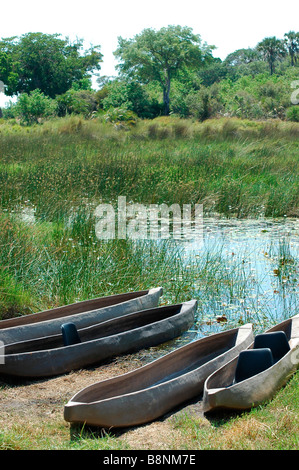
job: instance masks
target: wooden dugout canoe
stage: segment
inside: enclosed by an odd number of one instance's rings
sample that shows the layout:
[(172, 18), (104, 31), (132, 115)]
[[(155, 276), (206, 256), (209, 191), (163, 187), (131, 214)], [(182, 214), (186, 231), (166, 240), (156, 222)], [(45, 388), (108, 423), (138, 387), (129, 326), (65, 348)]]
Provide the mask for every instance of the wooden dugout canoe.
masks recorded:
[[(209, 376), (206, 381), (204, 386), (203, 407), (205, 412), (221, 409), (227, 409), (244, 410), (249, 409), (271, 399), (280, 388), (286, 383), (289, 378), (296, 370), (299, 364), (299, 315), (286, 320), (266, 331), (266, 334), (282, 332), (285, 334), (289, 347), (285, 349), (283, 356), (274, 359), (266, 369), (245, 379), (239, 381), (236, 378), (239, 357), (237, 357)], [(251, 355), (256, 346), (253, 342), (248, 349)], [(263, 368), (261, 364), (256, 364), (257, 367)], [(253, 366), (247, 362), (247, 368)], [(247, 353), (247, 361), (251, 359)], [(261, 344), (257, 347), (261, 348)]]
[(64, 407), (64, 417), (66, 421), (83, 423), (106, 428), (135, 426), (155, 420), (179, 405), (201, 394), (203, 389), (204, 380), (214, 370), (234, 357), (251, 343), (253, 338), (252, 326), (248, 324), (236, 329), (230, 330), (199, 339), (179, 348), (152, 362), (131, 372), (93, 384), (77, 393)]
[(178, 336), (191, 327), (194, 322), (194, 316), (197, 306), (196, 299), (182, 304), (153, 308), (111, 319), (99, 324), (78, 330), (79, 337), (81, 342), (64, 346), (62, 334), (49, 336), (7, 345), (4, 349), (4, 353), (0, 358), (0, 374), (22, 377), (46, 377), (61, 374), (106, 360), (118, 355), (164, 343)]
[(150, 308), (157, 307), (163, 291), (162, 287), (158, 287), (147, 290), (126, 293), (98, 298), (84, 301), (32, 314), (0, 321), (0, 339), (4, 344), (8, 344), (60, 333), (61, 324), (71, 321), (75, 324), (77, 328), (82, 328), (120, 316)]

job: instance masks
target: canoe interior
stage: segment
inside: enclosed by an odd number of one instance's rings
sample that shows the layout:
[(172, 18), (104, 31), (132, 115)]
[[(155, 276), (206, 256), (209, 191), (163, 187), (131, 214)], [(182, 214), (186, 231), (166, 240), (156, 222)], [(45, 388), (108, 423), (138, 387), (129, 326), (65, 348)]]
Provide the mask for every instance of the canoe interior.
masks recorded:
[[(163, 320), (174, 316), (180, 313), (182, 308), (182, 304), (163, 307), (158, 307), (130, 314), (110, 320), (91, 326), (84, 328), (78, 330), (79, 336), (82, 343), (109, 336), (115, 335)], [(64, 346), (62, 334), (34, 339), (6, 345), (5, 350), (5, 355), (17, 354), (29, 352), (59, 348)]]
[[(286, 335), (289, 342), (291, 338), (292, 335), (293, 337), (293, 331), (292, 331), (296, 320), (292, 318), (290, 318), (277, 325), (276, 325), (268, 330), (268, 332), (283, 331)], [(299, 321), (299, 316), (298, 319)]]
[(73, 402), (89, 403), (135, 392), (147, 388), (155, 386), (176, 378), (194, 370), (235, 346), (238, 332), (236, 329), (214, 335), (210, 337), (200, 339), (178, 349), (147, 365), (126, 374), (94, 384), (84, 389), (73, 397)]
[(143, 291), (120, 294), (104, 297), (84, 301), (40, 312), (0, 321), (0, 329), (10, 328), (11, 327), (30, 324), (53, 319), (56, 319), (67, 316), (108, 307), (111, 305), (116, 305), (129, 300), (143, 296), (149, 293), (148, 289)]

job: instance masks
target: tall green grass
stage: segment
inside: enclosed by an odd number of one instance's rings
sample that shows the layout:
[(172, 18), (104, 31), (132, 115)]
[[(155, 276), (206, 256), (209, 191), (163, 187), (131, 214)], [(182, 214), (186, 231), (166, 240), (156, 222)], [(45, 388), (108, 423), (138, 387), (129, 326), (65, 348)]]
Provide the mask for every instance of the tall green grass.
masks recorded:
[(73, 218), (67, 226), (60, 223), (40, 222), (29, 224), (12, 215), (2, 215), (0, 219), (0, 313), (3, 318), (8, 315), (26, 313), (101, 295), (108, 295), (133, 290), (140, 290), (159, 285), (164, 287), (163, 303), (186, 301), (196, 295), (200, 286), (212, 293), (227, 287), (227, 274), (220, 281), (221, 252), (216, 253), (193, 259), (186, 256), (182, 247), (171, 240), (162, 240), (158, 243), (152, 240), (98, 240), (90, 217), (84, 217), (81, 211), (80, 218)]
[(78, 235), (78, 228), (73, 225), (66, 227), (56, 223), (41, 222), (30, 225), (6, 215), (0, 218), (0, 310), (3, 318), (8, 312), (17, 314), (35, 311), (92, 297), (148, 288), (152, 286), (169, 285), (172, 276), (181, 276), (182, 282), (172, 286), (169, 299), (166, 293), (166, 299), (175, 301), (183, 289), (182, 284), (191, 284), (191, 279), (186, 277), (184, 264), (180, 262), (179, 249), (168, 247), (166, 242), (157, 247), (152, 242), (142, 241), (136, 244), (132, 240), (104, 241), (97, 240), (89, 225), (82, 220), (81, 231)]
[(84, 121), (79, 118), (68, 118), (15, 132), (0, 124), (0, 146), (1, 162), (0, 171), (1, 193), (0, 205), (4, 208), (10, 207), (28, 200), (36, 207), (37, 215), (47, 220), (61, 218), (75, 203), (84, 199), (109, 202), (119, 195), (125, 195), (136, 202), (148, 203), (203, 203), (206, 213), (216, 212), (228, 216), (281, 216), (298, 214), (299, 193), (298, 172), (298, 140), (299, 126), (295, 123), (249, 123), (237, 120), (211, 121), (201, 124), (175, 120), (158, 119), (153, 122), (142, 122), (132, 129), (115, 129), (112, 125), (94, 121)]

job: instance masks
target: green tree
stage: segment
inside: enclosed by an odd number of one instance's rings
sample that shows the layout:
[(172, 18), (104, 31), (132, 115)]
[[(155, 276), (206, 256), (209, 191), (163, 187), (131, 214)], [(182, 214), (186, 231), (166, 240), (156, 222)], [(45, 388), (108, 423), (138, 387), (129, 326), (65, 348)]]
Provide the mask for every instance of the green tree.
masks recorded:
[(15, 114), (23, 123), (28, 124), (38, 123), (40, 119), (49, 117), (55, 115), (56, 111), (57, 105), (56, 101), (46, 96), (41, 92), (37, 89), (28, 94), (24, 93), (20, 95), (17, 102), (15, 106)]
[(225, 59), (222, 64), (225, 69), (227, 73), (227, 77), (233, 79), (231, 80), (236, 80), (245, 75), (249, 75), (253, 77), (257, 75), (266, 71), (266, 65), (263, 59), (263, 55), (261, 51), (256, 48), (249, 48), (245, 49), (239, 49), (229, 54)]
[(202, 85), (209, 86), (220, 81), (226, 77), (228, 73), (228, 69), (225, 63), (219, 58), (215, 58), (211, 63), (207, 64), (207, 66), (200, 69), (197, 73), (198, 78), (201, 80)]
[(282, 40), (278, 39), (274, 36), (275, 37), (267, 37), (257, 45), (257, 50), (263, 54), (264, 59), (268, 62), (270, 69), (270, 73), (271, 75), (275, 73), (275, 64), (277, 60), (281, 60), (286, 54), (285, 44)]
[(15, 44), (15, 38), (7, 38), (9, 39), (0, 41), (0, 81), (4, 82), (5, 88), (5, 93), (11, 96), (16, 88), (18, 83), (18, 75), (15, 70), (15, 63), (14, 65), (12, 50)]
[(289, 33), (285, 33), (284, 38), (285, 36), (285, 43), (289, 53), (289, 55), (291, 59), (291, 66), (295, 66), (295, 65), (297, 61), (297, 55), (299, 51), (299, 32), (290, 31)]
[(200, 36), (193, 33), (191, 28), (178, 26), (168, 26), (157, 31), (150, 28), (143, 30), (140, 34), (129, 40), (118, 37), (118, 47), (114, 54), (120, 61), (118, 68), (122, 74), (133, 77), (145, 84), (153, 80), (158, 82), (162, 88), (163, 92), (164, 114), (168, 116), (170, 109), (170, 97), (171, 81), (178, 76), (178, 73), (185, 68), (198, 68), (204, 63), (212, 59), (211, 53), (214, 46), (202, 45)]
[(8, 82), (9, 90), (6, 92), (11, 96), (18, 93), (29, 93), (37, 88), (43, 93), (51, 98), (64, 93), (71, 88), (73, 84), (81, 81), (87, 78), (93, 71), (100, 70), (100, 63), (102, 60), (102, 55), (99, 50), (99, 46), (95, 46), (86, 51), (82, 52), (83, 45), (83, 41), (79, 40), (74, 43), (70, 43), (68, 38), (62, 39), (59, 34), (45, 34), (39, 33), (28, 33), (23, 35), (19, 38), (14, 37), (0, 40), (0, 78), (4, 83)]
[(242, 48), (244, 49), (239, 49), (229, 54), (226, 58), (224, 62), (228, 65), (233, 66), (240, 66), (245, 64), (246, 65), (251, 63), (257, 60), (261, 60), (262, 56), (260, 52), (255, 49), (249, 48), (246, 49)]
[(58, 106), (57, 113), (60, 116), (64, 116), (68, 114), (80, 114), (86, 117), (90, 116), (93, 112), (97, 111), (98, 103), (96, 98), (96, 94), (93, 90), (77, 89), (71, 88), (65, 93), (56, 97), (56, 101)]
[(161, 107), (157, 100), (150, 97), (146, 89), (146, 86), (141, 84), (135, 80), (114, 79), (110, 84), (106, 85), (107, 95), (103, 98), (102, 103), (103, 109), (108, 110), (111, 108), (121, 108), (131, 110), (140, 117), (150, 119), (155, 117), (161, 113)]

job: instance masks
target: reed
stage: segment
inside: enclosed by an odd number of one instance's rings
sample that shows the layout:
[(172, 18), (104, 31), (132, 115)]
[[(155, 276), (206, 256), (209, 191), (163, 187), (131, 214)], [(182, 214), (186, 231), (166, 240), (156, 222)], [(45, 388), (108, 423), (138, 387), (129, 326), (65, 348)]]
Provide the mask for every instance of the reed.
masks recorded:
[[(112, 125), (94, 121), (85, 121), (80, 118), (69, 118), (64, 120), (45, 123), (44, 127), (22, 128), (16, 132), (0, 125), (0, 150), (2, 158), (0, 169), (1, 193), (1, 207), (12, 208), (18, 203), (29, 200), (44, 219), (61, 216), (77, 201), (84, 199), (110, 201), (120, 194), (125, 194), (136, 202), (149, 203), (203, 203), (206, 214), (219, 213), (228, 216), (244, 217), (261, 215), (274, 216), (296, 215), (298, 211), (299, 192), (298, 187), (298, 145), (296, 125), (260, 123), (250, 124), (239, 120), (211, 121), (203, 124), (173, 120), (158, 120), (140, 123), (133, 130), (116, 130)], [(152, 129), (168, 130), (162, 138), (158, 138)]]

